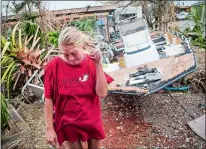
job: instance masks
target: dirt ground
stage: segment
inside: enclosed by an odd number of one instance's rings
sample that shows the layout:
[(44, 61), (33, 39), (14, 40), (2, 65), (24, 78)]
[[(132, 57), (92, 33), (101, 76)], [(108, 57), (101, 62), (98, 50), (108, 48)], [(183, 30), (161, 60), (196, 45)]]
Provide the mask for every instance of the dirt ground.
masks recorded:
[[(191, 130), (187, 125), (188, 122), (199, 117), (205, 113), (205, 109), (200, 108), (198, 105), (205, 102), (205, 94), (200, 90), (196, 89), (184, 92), (172, 92), (160, 91), (157, 93), (144, 97), (124, 95), (110, 95), (101, 102), (102, 108), (102, 116), (104, 128), (107, 135), (106, 139), (102, 141), (101, 146), (106, 149), (111, 148), (188, 148), (206, 148), (206, 143)], [(48, 144), (45, 141), (45, 130), (43, 104), (36, 100), (33, 104), (27, 104), (20, 102), (19, 109), (19, 113), (25, 121), (25, 123), (16, 123), (18, 132), (24, 130), (24, 132), (19, 139), (21, 139), (18, 148), (49, 148)], [(186, 77), (190, 79), (197, 75), (201, 71), (205, 71), (205, 51), (199, 49), (195, 51), (198, 59), (199, 67), (197, 71)], [(85, 142), (83, 146), (86, 146)]]

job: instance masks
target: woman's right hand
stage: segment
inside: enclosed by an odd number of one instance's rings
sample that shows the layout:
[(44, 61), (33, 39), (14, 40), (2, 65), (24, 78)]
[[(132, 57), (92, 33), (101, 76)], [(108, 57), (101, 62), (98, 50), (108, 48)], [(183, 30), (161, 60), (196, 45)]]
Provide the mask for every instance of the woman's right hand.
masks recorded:
[(47, 130), (46, 133), (46, 141), (54, 147), (59, 147), (59, 142), (58, 144), (56, 132), (53, 130)]

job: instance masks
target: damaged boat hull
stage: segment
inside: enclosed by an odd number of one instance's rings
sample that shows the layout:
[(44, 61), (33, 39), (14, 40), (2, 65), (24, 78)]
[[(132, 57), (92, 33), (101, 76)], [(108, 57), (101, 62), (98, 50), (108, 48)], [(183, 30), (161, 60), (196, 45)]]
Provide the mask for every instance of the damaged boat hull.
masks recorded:
[[(116, 78), (114, 80), (109, 86), (110, 93), (126, 94), (141, 95), (148, 95), (162, 89), (167, 86), (180, 79), (193, 72), (197, 69), (197, 62), (196, 57), (195, 57), (193, 52), (188, 54), (176, 57), (172, 57), (154, 61), (152, 62), (147, 63), (143, 64), (145, 65), (149, 68), (157, 68), (161, 71), (162, 75), (163, 76), (161, 80), (150, 85), (148, 89), (148, 92), (137, 92), (130, 90), (132, 91), (125, 91), (125, 88), (127, 88), (126, 84), (129, 79), (129, 74), (132, 72), (136, 72), (138, 67), (139, 66), (136, 66), (128, 68), (125, 68), (115, 71), (107, 73), (114, 78)], [(115, 91), (115, 86), (116, 87), (119, 86), (124, 87), (122, 91), (121, 88)]]
[[(131, 20), (127, 19), (125, 22), (121, 22), (119, 27), (120, 33), (124, 43), (124, 56), (125, 66), (118, 70), (107, 73), (114, 78), (114, 82), (109, 85), (109, 92), (112, 93), (125, 94), (129, 94), (145, 96), (158, 91), (189, 74), (193, 72), (197, 69), (197, 61), (193, 51), (190, 46), (189, 41), (184, 35), (176, 31), (167, 29), (154, 30), (150, 32), (146, 23), (144, 17), (140, 18), (132, 18)], [(141, 67), (144, 67), (148, 69), (154, 68), (158, 69), (158, 73), (161, 73), (162, 77), (158, 80), (149, 82), (146, 74), (141, 77), (131, 78), (130, 74), (138, 72)], [(155, 48), (152, 49), (155, 51), (149, 52), (141, 51), (141, 47), (155, 44)], [(125, 59), (127, 55), (128, 51), (134, 56), (126, 59)], [(137, 49), (135, 52), (135, 47), (139, 47)], [(155, 53), (158, 53), (158, 59), (157, 57)], [(137, 84), (134, 82), (141, 82), (141, 83)], [(143, 81), (145, 80), (145, 84), (142, 84)], [(144, 80), (137, 80), (141, 78)], [(131, 80), (135, 81), (130, 83)], [(152, 60), (147, 60), (149, 58)]]

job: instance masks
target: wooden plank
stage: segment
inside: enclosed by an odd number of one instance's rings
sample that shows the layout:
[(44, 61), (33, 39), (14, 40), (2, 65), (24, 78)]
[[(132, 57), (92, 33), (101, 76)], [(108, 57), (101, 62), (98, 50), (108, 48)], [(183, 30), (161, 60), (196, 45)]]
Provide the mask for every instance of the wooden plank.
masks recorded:
[(22, 141), (21, 136), (24, 136), (26, 132), (25, 131), (21, 131), (21, 132), (16, 133), (7, 137), (2, 138), (1, 141), (1, 147), (4, 148), (11, 149), (19, 147), (19, 146), (21, 142)]
[(13, 106), (14, 105), (9, 104), (8, 106), (8, 110), (9, 114), (14, 122), (18, 121), (23, 122), (25, 122), (23, 118), (21, 117)]
[(3, 145), (8, 144), (19, 139), (21, 135), (22, 132), (18, 133), (17, 133), (13, 135), (9, 136), (5, 138), (2, 138), (1, 141), (2, 146)]
[(148, 93), (148, 90), (139, 88), (137, 87), (129, 86), (131, 87), (121, 87), (115, 86), (117, 87), (111, 86), (110, 87), (109, 85), (108, 90), (113, 91), (123, 91), (128, 92), (132, 91), (138, 93)]
[[(195, 64), (193, 53), (192, 53), (177, 57), (171, 57), (154, 61), (152, 62), (147, 63), (143, 64), (145, 65), (149, 68), (158, 68), (161, 72), (163, 75), (161, 81), (166, 81), (189, 69), (190, 68)], [(109, 75), (114, 78), (114, 81), (108, 86), (113, 87), (115, 87), (119, 85), (124, 87), (124, 89), (127, 89), (129, 87), (125, 87), (126, 82), (129, 80), (129, 74), (137, 71), (137, 67), (140, 67), (138, 66), (134, 66), (136, 67), (124, 68), (123, 68), (119, 70), (111, 72), (108, 72)]]
[(199, 136), (203, 139), (205, 140), (206, 133), (205, 132), (205, 127), (206, 115), (205, 114), (200, 117), (189, 122), (188, 123), (189, 127)]

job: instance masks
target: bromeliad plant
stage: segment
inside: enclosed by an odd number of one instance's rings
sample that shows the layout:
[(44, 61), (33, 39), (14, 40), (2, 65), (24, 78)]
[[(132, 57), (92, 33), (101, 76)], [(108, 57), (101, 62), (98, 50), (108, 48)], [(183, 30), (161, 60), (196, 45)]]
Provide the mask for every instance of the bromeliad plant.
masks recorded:
[[(1, 75), (1, 84), (4, 84), (6, 87), (6, 93), (8, 94), (4, 94), (5, 97), (10, 98), (10, 87), (13, 86), (13, 90), (15, 89), (16, 85), (17, 84), (21, 74), (23, 74), (27, 80), (30, 76), (31, 76), (34, 70), (41, 69), (49, 54), (51, 50), (47, 51), (44, 49), (40, 50), (40, 45), (39, 43), (40, 37), (37, 38), (37, 34), (39, 30), (39, 25), (37, 28), (35, 35), (28, 36), (24, 35), (22, 37), (22, 33), (20, 25), (21, 25), (21, 22), (14, 27), (12, 34), (11, 41), (6, 40), (2, 35), (1, 38), (1, 64), (2, 68)], [(31, 42), (32, 44), (30, 45), (27, 43)], [(12, 85), (11, 82), (15, 82)], [(26, 79), (24, 82), (25, 83)]]
[[(10, 99), (10, 90), (12, 86), (14, 91), (18, 82), (19, 86), (23, 85), (25, 85), (20, 83), (25, 83), (35, 70), (40, 70), (43, 68), (44, 64), (47, 60), (48, 57), (53, 50), (53, 48), (46, 50), (44, 49), (40, 50), (40, 46), (39, 42), (40, 38), (37, 35), (39, 31), (39, 25), (37, 28), (34, 34), (30, 36), (26, 35), (27, 34), (22, 34), (22, 22), (20, 22), (14, 28), (13, 27), (12, 34), (9, 41), (3, 36), (1, 34), (1, 81), (0, 79), (1, 85), (1, 127), (3, 128), (8, 127), (8, 120), (7, 103), (7, 99)], [(23, 81), (19, 81), (21, 77), (19, 76), (23, 75), (25, 77), (22, 77)], [(28, 43), (30, 42), (31, 44)]]

